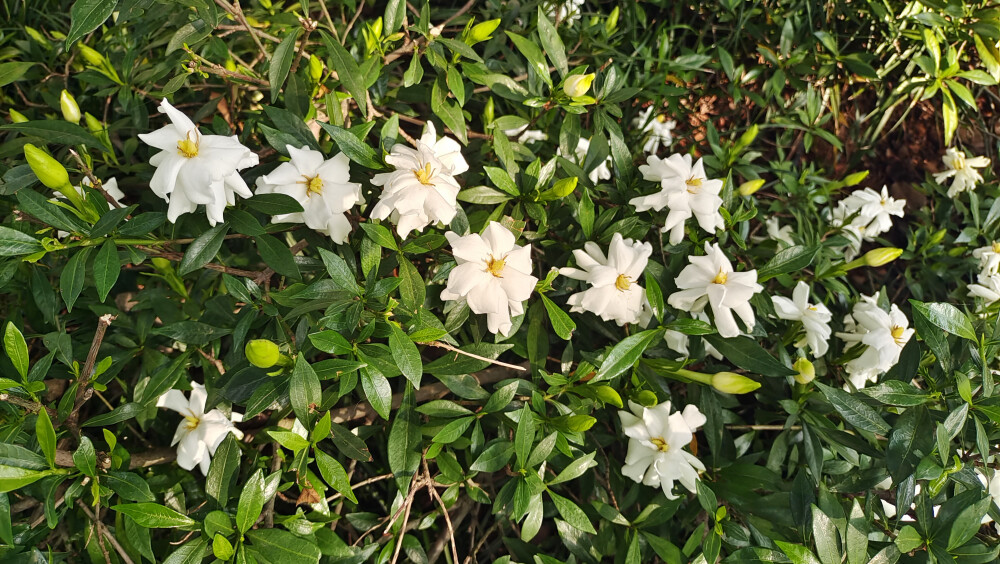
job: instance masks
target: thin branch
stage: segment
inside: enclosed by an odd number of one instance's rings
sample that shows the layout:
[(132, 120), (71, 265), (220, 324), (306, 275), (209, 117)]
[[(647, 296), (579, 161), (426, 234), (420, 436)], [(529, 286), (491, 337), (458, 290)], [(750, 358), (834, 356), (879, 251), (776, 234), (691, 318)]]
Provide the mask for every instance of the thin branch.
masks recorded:
[[(77, 504), (95, 524), (95, 527), (99, 528), (104, 537), (109, 541), (121, 557), (124, 564), (134, 564), (124, 549), (111, 532), (105, 527), (99, 525), (100, 521), (95, 514), (90, 511), (86, 506), (81, 499), (77, 499)], [(105, 555), (107, 556), (106, 548), (104, 548)]]
[(98, 325), (85, 363), (80, 373), (74, 406), (66, 421), (68, 427), (75, 436), (79, 436), (79, 429), (77, 424), (80, 410), (85, 402), (89, 400), (93, 393), (93, 389), (90, 385), (90, 378), (92, 374), (98, 353), (108, 327), (117, 316), (110, 314), (104, 314), (99, 319)]
[(527, 368), (523, 366), (511, 364), (491, 359), (461, 350), (449, 344), (439, 341), (434, 341), (428, 344), (438, 348), (442, 348), (450, 351), (495, 365), (526, 372)]
[(93, 188), (99, 191), (108, 203), (116, 208), (122, 208), (123, 206), (104, 189), (103, 184), (94, 174), (91, 168), (86, 164), (75, 150), (71, 148), (69, 152), (90, 181)]
[[(249, 278), (255, 278), (267, 271), (252, 271), (229, 267), (214, 263), (207, 263), (201, 267), (227, 274)], [(178, 262), (183, 259), (184, 254), (177, 252), (165, 252), (152, 254), (150, 256), (162, 258), (173, 261)]]
[[(421, 460), (425, 476), (425, 481), (428, 485), (428, 489), (433, 499), (439, 504), (445, 520), (453, 554), (453, 558), (452, 562), (456, 563), (459, 561), (459, 557), (455, 540), (454, 530), (447, 507), (433, 485), (433, 481), (425, 457), (422, 455)], [(432, 563), (434, 561), (429, 559)]]
[(341, 36), (341, 45), (344, 45), (347, 38), (350, 32), (360, 15), (362, 11), (365, 6), (365, 0), (362, 0), (355, 13), (353, 17), (348, 24), (344, 32)]
[[(215, 3), (221, 7), (234, 17), (249, 33), (254, 42), (265, 59), (270, 60), (270, 57), (260, 40), (258, 36), (259, 32), (249, 24), (239, 4), (239, 0), (235, 0), (231, 5), (224, 0), (215, 0)], [(275, 37), (273, 41), (278, 40)]]
[[(377, 476), (364, 480), (351, 486), (352, 491), (374, 483), (388, 479), (393, 478), (395, 475), (390, 473)], [(343, 494), (338, 492), (325, 499), (327, 502), (331, 502), (343, 497)]]
[(52, 419), (57, 419), (58, 415), (57, 411), (51, 408), (49, 408), (38, 402), (25, 399), (5, 392), (0, 394), (0, 401), (9, 403), (25, 409), (32, 413), (38, 413), (40, 409), (45, 408)]

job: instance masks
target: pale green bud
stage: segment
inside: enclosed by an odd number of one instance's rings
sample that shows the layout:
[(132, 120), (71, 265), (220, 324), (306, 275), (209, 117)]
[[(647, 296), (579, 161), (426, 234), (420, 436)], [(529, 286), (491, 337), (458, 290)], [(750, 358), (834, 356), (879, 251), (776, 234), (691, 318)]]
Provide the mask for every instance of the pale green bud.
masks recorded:
[(280, 361), (281, 355), (278, 345), (271, 341), (266, 339), (258, 339), (249, 341), (245, 347), (245, 354), (250, 363), (260, 368), (269, 368), (275, 366)]
[(815, 377), (815, 368), (812, 362), (805, 358), (799, 358), (793, 365), (793, 369), (797, 371), (797, 373), (794, 377), (795, 381), (804, 385), (812, 381)]
[(501, 21), (500, 19), (493, 19), (476, 24), (469, 32), (469, 39), (473, 44), (488, 40), (492, 38), (492, 34), (498, 27)]
[(885, 247), (874, 249), (866, 253), (863, 258), (867, 266), (872, 267), (882, 266), (891, 262), (898, 258), (902, 254), (903, 250), (899, 248)]
[(765, 183), (765, 179), (756, 179), (745, 182), (739, 186), (738, 190), (739, 194), (743, 196), (749, 196), (753, 194), (761, 188)]
[(105, 127), (98, 119), (88, 112), (85, 112), (84, 117), (86, 125), (89, 131), (93, 134), (98, 134), (104, 131)]
[(616, 30), (620, 12), (619, 7), (616, 5), (609, 15), (605, 23), (605, 29), (606, 33), (610, 35), (612, 33)]
[(67, 90), (63, 89), (60, 95), (60, 107), (65, 120), (74, 124), (78, 124), (82, 116), (80, 109), (74, 97)]
[(321, 80), (323, 73), (323, 63), (320, 58), (310, 53), (308, 62), (309, 75), (313, 82), (317, 83)]
[(571, 98), (575, 98), (584, 95), (588, 92), (595, 77), (595, 73), (590, 73), (585, 75), (572, 75), (565, 80), (563, 87), (564, 93)]
[(713, 375), (711, 381), (711, 385), (717, 390), (724, 393), (735, 394), (743, 394), (751, 392), (759, 388), (761, 384), (745, 376), (731, 372), (720, 372)]
[[(55, 159), (43, 150), (31, 144), (24, 145), (24, 154), (27, 162), (31, 169), (42, 183), (49, 188), (60, 191), (70, 185), (68, 173), (65, 167)], [(76, 193), (71, 188), (69, 191)]]
[(79, 43), (78, 48), (82, 57), (91, 65), (101, 67), (105, 61), (105, 57), (100, 53), (94, 49)]
[(13, 123), (21, 123), (25, 122), (30, 121), (26, 116), (14, 109), (10, 109), (9, 112), (10, 121)]
[(642, 390), (636, 395), (637, 402), (646, 407), (651, 407), (659, 403), (658, 399), (655, 393), (649, 390)]

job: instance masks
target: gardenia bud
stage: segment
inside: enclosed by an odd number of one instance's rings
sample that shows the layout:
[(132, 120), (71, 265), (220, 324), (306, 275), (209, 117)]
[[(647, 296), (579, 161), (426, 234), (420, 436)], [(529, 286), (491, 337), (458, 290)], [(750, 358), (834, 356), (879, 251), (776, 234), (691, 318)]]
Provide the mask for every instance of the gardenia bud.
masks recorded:
[(799, 383), (804, 385), (812, 381), (815, 377), (815, 368), (812, 362), (805, 358), (800, 358), (793, 364), (793, 368), (798, 372), (793, 378)]
[(564, 83), (563, 89), (566, 95), (572, 98), (582, 96), (588, 92), (595, 77), (594, 73), (583, 75), (573, 75), (567, 78)]
[(82, 116), (78, 105), (73, 96), (67, 90), (63, 89), (60, 96), (60, 105), (63, 116), (66, 121), (76, 124), (78, 124)]
[(753, 194), (761, 188), (765, 183), (765, 179), (756, 179), (745, 182), (739, 186), (738, 190), (739, 194), (743, 196), (749, 196)]
[(95, 50), (83, 44), (79, 44), (78, 47), (83, 58), (90, 64), (94, 66), (101, 66), (104, 62), (104, 56)]
[(735, 394), (742, 394), (751, 392), (759, 388), (761, 384), (742, 375), (730, 372), (720, 372), (712, 375), (711, 385), (717, 390), (724, 393)]
[(885, 247), (883, 248), (873, 249), (865, 254), (863, 258), (866, 264), (871, 267), (876, 267), (881, 266), (893, 261), (901, 255), (903, 250), (899, 248), (893, 248)]
[[(70, 185), (69, 180), (68, 173), (64, 166), (43, 150), (31, 144), (26, 144), (24, 147), (25, 158), (31, 169), (42, 183), (49, 188), (60, 191)], [(67, 191), (75, 193), (75, 190), (70, 189)]]
[(469, 38), (473, 43), (477, 43), (491, 39), (493, 33), (499, 25), (501, 21), (500, 19), (493, 19), (475, 25), (469, 32)]
[(87, 111), (84, 115), (85, 122), (89, 131), (93, 134), (98, 134), (104, 131), (105, 127), (99, 120), (88, 112)]
[(313, 82), (318, 83), (322, 77), (323, 73), (323, 64), (320, 58), (310, 53), (309, 58), (309, 63), (308, 68), (310, 77)]
[(271, 341), (266, 339), (256, 339), (248, 342), (245, 348), (245, 354), (250, 363), (257, 367), (266, 369), (274, 366), (279, 362), (281, 355), (278, 345)]
[(9, 109), (9, 116), (12, 123), (22, 123), (30, 121), (26, 116), (14, 109)]

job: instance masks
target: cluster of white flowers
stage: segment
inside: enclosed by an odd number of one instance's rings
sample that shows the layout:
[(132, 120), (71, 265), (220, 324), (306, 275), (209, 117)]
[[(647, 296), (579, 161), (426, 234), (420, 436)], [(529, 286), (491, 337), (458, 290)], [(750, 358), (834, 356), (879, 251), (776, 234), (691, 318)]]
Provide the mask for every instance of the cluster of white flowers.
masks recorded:
[[(588, 172), (588, 177), (591, 183), (595, 184), (602, 180), (609, 180), (611, 177), (611, 171), (608, 164), (612, 162), (610, 156), (601, 163)], [(582, 167), (585, 166), (586, 158), (590, 148), (590, 140), (586, 139), (580, 138), (576, 148), (572, 157), (574, 162)], [(569, 156), (565, 155), (560, 147), (557, 154), (565, 158)]]
[(691, 155), (674, 154), (666, 159), (660, 159), (655, 156), (649, 156), (646, 164), (639, 167), (644, 179), (660, 183), (661, 191), (650, 195), (633, 198), (629, 203), (639, 211), (668, 209), (668, 215), (661, 231), (670, 233), (669, 238), (670, 244), (677, 245), (683, 240), (685, 223), (693, 215), (701, 228), (710, 234), (714, 234), (716, 229), (724, 228), (724, 219), (719, 211), (723, 201), (719, 194), (724, 184), (722, 180), (707, 178), (701, 158), (692, 164)]
[(968, 285), (969, 295), (983, 300), (983, 305), (988, 306), (1000, 300), (1000, 242), (993, 242), (989, 245), (973, 250), (973, 257), (979, 260), (979, 272), (977, 276), (977, 283)]
[(643, 151), (650, 154), (655, 154), (661, 146), (665, 148), (669, 148), (673, 141), (672, 131), (677, 125), (675, 121), (669, 119), (663, 114), (652, 115), (654, 108), (650, 106), (633, 119), (632, 125), (637, 128), (641, 128), (641, 132), (647, 137), (643, 146)]
[(828, 308), (821, 303), (809, 304), (809, 298), (810, 290), (808, 284), (800, 280), (793, 291), (792, 300), (778, 295), (771, 298), (778, 317), (785, 320), (802, 322), (805, 334), (795, 345), (800, 348), (808, 345), (813, 355), (819, 357), (825, 355), (829, 347), (828, 342), (832, 331), (829, 324), (832, 319), (832, 315)]
[(889, 312), (879, 307), (876, 296), (861, 295), (859, 300), (844, 320), (845, 332), (838, 332), (837, 336), (848, 343), (848, 350), (861, 345), (867, 346), (859, 356), (847, 362), (845, 366), (851, 383), (857, 388), (862, 388), (869, 382), (875, 382), (879, 374), (886, 372), (898, 362), (902, 350), (915, 331), (909, 327), (909, 321), (895, 304), (891, 304)]
[(847, 260), (853, 259), (859, 251), (863, 242), (871, 242), (878, 236), (890, 230), (892, 226), (892, 217), (903, 217), (906, 201), (902, 199), (895, 199), (888, 194), (888, 188), (884, 185), (880, 193), (868, 188), (856, 190), (840, 201), (830, 214), (832, 226), (841, 228), (842, 233), (849, 239), (849, 244), (844, 253)]
[(947, 193), (948, 197), (953, 198), (965, 191), (973, 191), (977, 184), (983, 182), (983, 176), (975, 169), (990, 166), (991, 160), (985, 157), (978, 157), (968, 158), (964, 152), (953, 147), (948, 149), (942, 159), (946, 169), (933, 175), (936, 182), (942, 184), (950, 178), (951, 184)]

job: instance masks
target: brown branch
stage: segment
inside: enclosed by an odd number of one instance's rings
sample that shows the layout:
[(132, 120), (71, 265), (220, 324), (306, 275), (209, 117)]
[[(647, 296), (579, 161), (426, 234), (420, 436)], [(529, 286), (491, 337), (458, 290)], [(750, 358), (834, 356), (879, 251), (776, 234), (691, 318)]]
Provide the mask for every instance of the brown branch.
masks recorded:
[(58, 414), (55, 409), (49, 408), (38, 402), (25, 399), (5, 392), (0, 394), (0, 401), (6, 402), (17, 406), (23, 408), (32, 413), (38, 413), (40, 409), (44, 408), (53, 420), (58, 419)]
[(493, 365), (501, 366), (520, 371), (525, 371), (528, 369), (521, 365), (510, 364), (488, 358), (461, 350), (449, 344), (439, 341), (433, 341), (428, 345), (441, 348), (466, 356), (489, 363)]
[(116, 208), (122, 208), (123, 206), (119, 203), (104, 189), (103, 184), (94, 174), (91, 168), (86, 164), (75, 150), (71, 148), (69, 152), (91, 182), (93, 188), (99, 191), (108, 203), (110, 205)]
[[(414, 41), (406, 41), (402, 46), (385, 56), (384, 64), (386, 65), (407, 54), (417, 52), (422, 45), (427, 43), (426, 39), (422, 37)], [(451, 16), (442, 23), (431, 28), (430, 33), (431, 36), (438, 36), (441, 32), (450, 22), (464, 14), (474, 6), (476, 0), (468, 0), (464, 5)]]
[(85, 363), (80, 373), (74, 406), (66, 421), (66, 425), (75, 436), (79, 436), (79, 429), (78, 425), (79, 413), (84, 403), (89, 400), (93, 393), (90, 380), (94, 367), (99, 349), (103, 341), (107, 329), (116, 316), (109, 314), (104, 314), (99, 319), (98, 325)]
[[(415, 118), (396, 112), (395, 113), (401, 121), (414, 124), (423, 125), (427, 124), (427, 120), (423, 120), (418, 118)], [(469, 130), (467, 130), (467, 136), (471, 138), (490, 139), (493, 137), (487, 134)], [(444, 133), (453, 135), (457, 135), (454, 131), (448, 128), (444, 128)]]
[[(375, 411), (368, 402), (362, 402), (358, 404), (329, 411), (332, 421), (339, 424), (377, 415)], [(479, 372), (472, 375), (480, 385), (491, 384), (513, 376), (507, 366), (514, 366), (520, 370), (526, 370), (526, 362), (519, 366), (511, 365), (496, 366)], [(442, 383), (436, 383), (431, 385), (424, 386), (415, 392), (415, 401), (419, 403), (440, 398), (448, 394), (450, 390)], [(392, 395), (391, 404), (393, 410), (397, 408), (402, 404), (403, 392)]]
[[(134, 564), (124, 549), (111, 532), (107, 530), (97, 516), (88, 509), (81, 499), (77, 499), (77, 504), (94, 523), (95, 526), (112, 545), (118, 553), (125, 564)], [(108, 562), (111, 562), (106, 548), (99, 542)]]
[[(161, 448), (155, 448), (145, 452), (137, 453), (131, 456), (130, 460), (129, 469), (143, 468), (171, 462), (176, 459), (176, 451), (172, 448), (163, 447)], [(56, 450), (55, 464), (60, 467), (70, 468), (75, 467), (72, 450)], [(97, 467), (106, 470), (111, 468), (111, 458), (104, 453), (98, 453), (97, 462)]]
[[(229, 267), (214, 263), (207, 263), (201, 267), (203, 268), (237, 276), (252, 278), (257, 277), (267, 271), (252, 271)], [(152, 254), (149, 256), (163, 258), (173, 261), (178, 262), (183, 259), (184, 254), (179, 252), (164, 252)]]
[[(260, 32), (251, 26), (247, 20), (240, 6), (239, 0), (235, 0), (231, 5), (224, 0), (215, 0), (215, 3), (221, 7), (234, 17), (248, 32), (264, 58), (270, 61), (270, 57), (260, 40), (259, 35), (264, 35), (263, 32)], [(278, 41), (273, 35), (270, 39), (272, 41)]]

